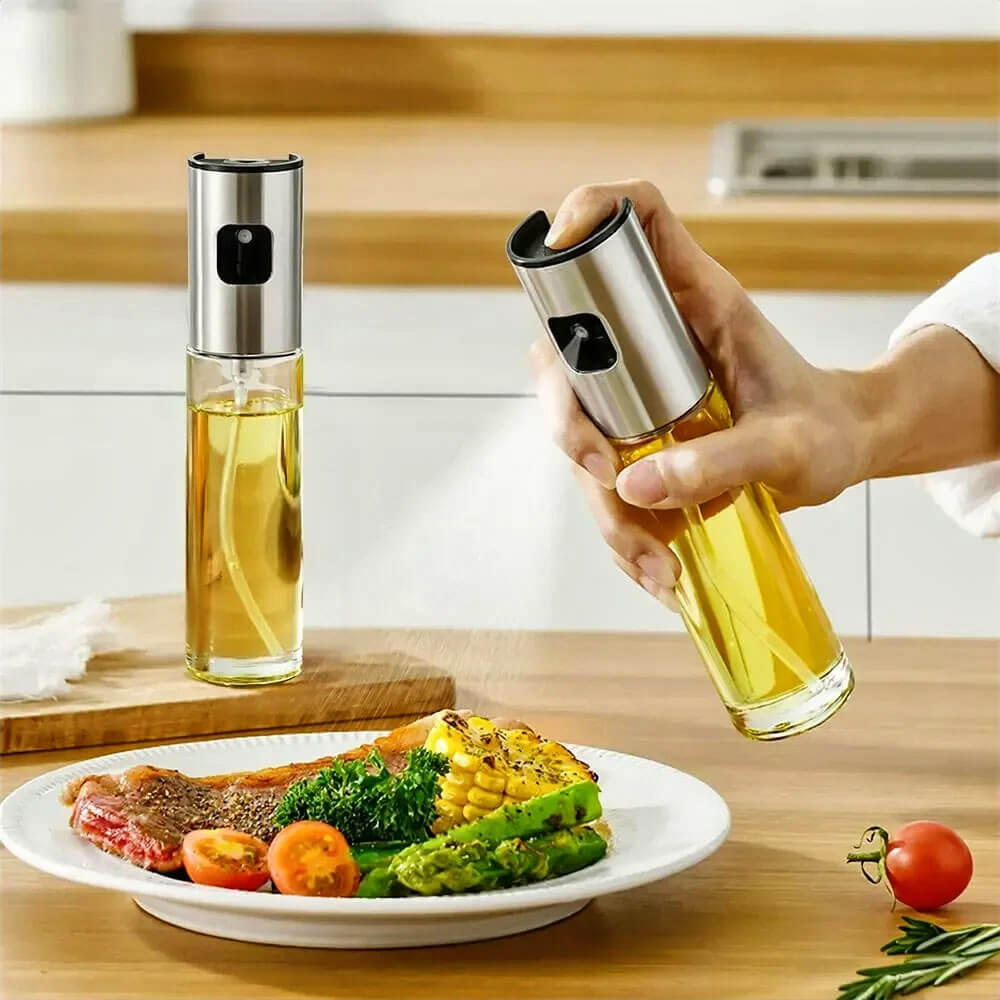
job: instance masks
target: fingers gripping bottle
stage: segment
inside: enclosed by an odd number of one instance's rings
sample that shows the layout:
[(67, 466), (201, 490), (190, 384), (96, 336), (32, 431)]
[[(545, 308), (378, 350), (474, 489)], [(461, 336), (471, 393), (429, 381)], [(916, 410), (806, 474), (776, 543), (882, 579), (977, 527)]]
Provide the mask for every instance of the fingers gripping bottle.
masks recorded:
[[(626, 465), (657, 451), (732, 425), (729, 407), (675, 305), (634, 210), (626, 198), (618, 212), (578, 245), (555, 252), (544, 245), (550, 222), (542, 211), (529, 216), (511, 235), (506, 252), (558, 353), (581, 406), (611, 441)], [(747, 483), (705, 503), (679, 511), (651, 511), (659, 536), (678, 557), (683, 570), (677, 587), (684, 622), (737, 729), (755, 740), (773, 740), (805, 731), (828, 719), (846, 700), (853, 687), (852, 671), (839, 641), (779, 517), (770, 494), (761, 484)]]
[(201, 680), (230, 685), (265, 684), (298, 675), (302, 660), (302, 556), (300, 450), (303, 385), (300, 318), (302, 273), (302, 159), (294, 155), (278, 160), (239, 160), (196, 155), (189, 159), (189, 283), (191, 312), (187, 386), (188, 406), (186, 621), (187, 671)]

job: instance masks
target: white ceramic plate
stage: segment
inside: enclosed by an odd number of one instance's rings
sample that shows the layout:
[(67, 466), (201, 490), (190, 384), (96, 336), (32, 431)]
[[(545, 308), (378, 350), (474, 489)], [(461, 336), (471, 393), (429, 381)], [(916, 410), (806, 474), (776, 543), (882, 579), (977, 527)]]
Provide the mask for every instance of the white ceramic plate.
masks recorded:
[(0, 837), (9, 850), (23, 861), (53, 875), (84, 884), (126, 892), (147, 912), (172, 924), (205, 934), (253, 942), (314, 947), (375, 948), (436, 945), (492, 938), (538, 928), (577, 912), (593, 898), (643, 885), (690, 867), (713, 852), (726, 839), (730, 820), (726, 803), (716, 792), (696, 778), (659, 763), (610, 751), (580, 746), (570, 747), (599, 774), (604, 810), (614, 838), (607, 858), (586, 870), (537, 885), (473, 895), (427, 898), (373, 899), (331, 899), (284, 896), (267, 892), (249, 893), (190, 884), (136, 868), (77, 837), (68, 826), (69, 809), (58, 800), (64, 783), (84, 774), (123, 770), (141, 763), (178, 769), (191, 775), (216, 774), (312, 760), (368, 742), (380, 733), (338, 732), (253, 737), (153, 747), (104, 756), (61, 768), (26, 783), (0, 803)]

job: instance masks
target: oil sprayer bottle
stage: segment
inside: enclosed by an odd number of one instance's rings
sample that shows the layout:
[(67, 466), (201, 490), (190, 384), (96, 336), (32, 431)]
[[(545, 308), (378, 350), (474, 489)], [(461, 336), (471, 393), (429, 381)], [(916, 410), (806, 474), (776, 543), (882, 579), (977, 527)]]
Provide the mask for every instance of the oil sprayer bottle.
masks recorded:
[(188, 672), (200, 679), (228, 685), (260, 684), (285, 680), (300, 673), (302, 656), (302, 558), (300, 488), (300, 446), (303, 387), (300, 316), (302, 273), (302, 159), (294, 154), (279, 160), (211, 159), (199, 153), (188, 160), (190, 335), (187, 388), (188, 399), (186, 644)]
[[(511, 235), (506, 252), (564, 364), (570, 382), (583, 408), (611, 441), (626, 465), (657, 451), (732, 425), (729, 407), (675, 305), (631, 204), (625, 199), (620, 210), (579, 245), (555, 252), (544, 245), (550, 222), (542, 211), (529, 216)], [(770, 494), (760, 484), (746, 484), (706, 503), (680, 511), (653, 512), (659, 534), (681, 561), (682, 573), (677, 588), (684, 621), (738, 730), (754, 739), (776, 739), (808, 730), (831, 716), (845, 701), (854, 685), (850, 665), (781, 522)]]

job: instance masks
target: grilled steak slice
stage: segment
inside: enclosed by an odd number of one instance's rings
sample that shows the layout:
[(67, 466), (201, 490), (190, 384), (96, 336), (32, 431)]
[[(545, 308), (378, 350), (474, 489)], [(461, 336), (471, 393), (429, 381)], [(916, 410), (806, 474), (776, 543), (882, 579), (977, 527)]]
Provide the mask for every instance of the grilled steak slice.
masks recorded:
[[(257, 771), (195, 778), (174, 770), (141, 765), (119, 774), (89, 775), (72, 782), (63, 790), (63, 802), (73, 806), (69, 824), (78, 834), (104, 850), (117, 855), (142, 868), (166, 873), (181, 868), (181, 845), (184, 835), (191, 830), (224, 827), (235, 829), (268, 841), (278, 832), (272, 818), (276, 807), (289, 786), (329, 765), (334, 758), (326, 758)], [(412, 722), (381, 738), (338, 755), (342, 759), (359, 759), (377, 748), (392, 771), (404, 768), (407, 751), (422, 745), (437, 715)]]

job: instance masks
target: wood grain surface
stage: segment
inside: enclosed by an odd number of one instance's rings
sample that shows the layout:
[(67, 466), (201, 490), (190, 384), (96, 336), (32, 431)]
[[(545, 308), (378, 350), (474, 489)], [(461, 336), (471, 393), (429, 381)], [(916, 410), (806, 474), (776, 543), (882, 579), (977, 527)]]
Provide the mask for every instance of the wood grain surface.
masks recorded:
[[(425, 950), (372, 953), (293, 950), (212, 940), (159, 923), (116, 894), (65, 883), (36, 872), (1, 851), (3, 946), (0, 991), (8, 999), (216, 998), (367, 997), (390, 998), (577, 997), (696, 1000), (827, 1000), (859, 968), (876, 964), (905, 907), (891, 914), (886, 894), (844, 863), (844, 853), (865, 827), (929, 817), (952, 825), (966, 838), (975, 856), (976, 876), (962, 899), (933, 917), (950, 926), (1000, 919), (1000, 811), (998, 807), (998, 687), (1000, 643), (983, 641), (880, 640), (847, 642), (859, 685), (843, 712), (815, 732), (774, 744), (753, 744), (732, 731), (687, 638), (644, 634), (401, 632), (357, 633), (353, 641), (374, 652), (391, 648), (442, 666), (458, 678), (458, 703), (524, 718), (552, 737), (610, 747), (667, 762), (707, 780), (727, 798), (733, 814), (732, 834), (717, 854), (694, 868), (652, 886), (598, 900), (574, 918), (538, 932), (506, 940)], [(49, 769), (89, 755), (77, 750), (7, 756), (0, 777), (5, 792)], [(943, 988), (940, 1000), (989, 1000), (1000, 990), (1000, 963)]]
[(711, 128), (701, 125), (510, 122), (467, 118), (278, 116), (259, 118), (208, 116), (148, 117), (68, 127), (7, 127), (0, 153), (4, 182), (0, 207), (0, 278), (12, 281), (141, 282), (179, 284), (186, 282), (186, 158), (197, 150), (236, 155), (283, 155), (292, 150), (305, 155), (305, 277), (308, 282), (347, 284), (516, 286), (503, 250), (510, 230), (529, 212), (541, 206), (553, 212), (565, 194), (581, 182), (639, 176), (654, 180), (697, 239), (750, 289), (931, 290), (975, 258), (997, 248), (995, 200), (989, 198), (753, 197), (713, 200), (706, 191)]
[(5, 753), (106, 745), (139, 738), (161, 740), (323, 723), (327, 726), (386, 715), (419, 715), (454, 703), (455, 683), (447, 673), (431, 663), (385, 647), (372, 654), (352, 636), (343, 636), (336, 630), (306, 631), (303, 672), (293, 681), (265, 687), (223, 687), (193, 680), (184, 672), (183, 603), (178, 597), (119, 603), (116, 619), (124, 635), (134, 637), (134, 647), (93, 657), (82, 680), (72, 683), (70, 695), (53, 700), (0, 704), (0, 751)]
[(135, 39), (139, 110), (146, 113), (251, 114), (273, 113), (470, 115), (502, 119), (656, 124), (705, 123), (732, 116), (784, 115), (789, 116), (962, 116), (995, 114), (1000, 77), (994, 43), (989, 40), (927, 40), (685, 37), (530, 37), (448, 34), (201, 31), (138, 34)]

